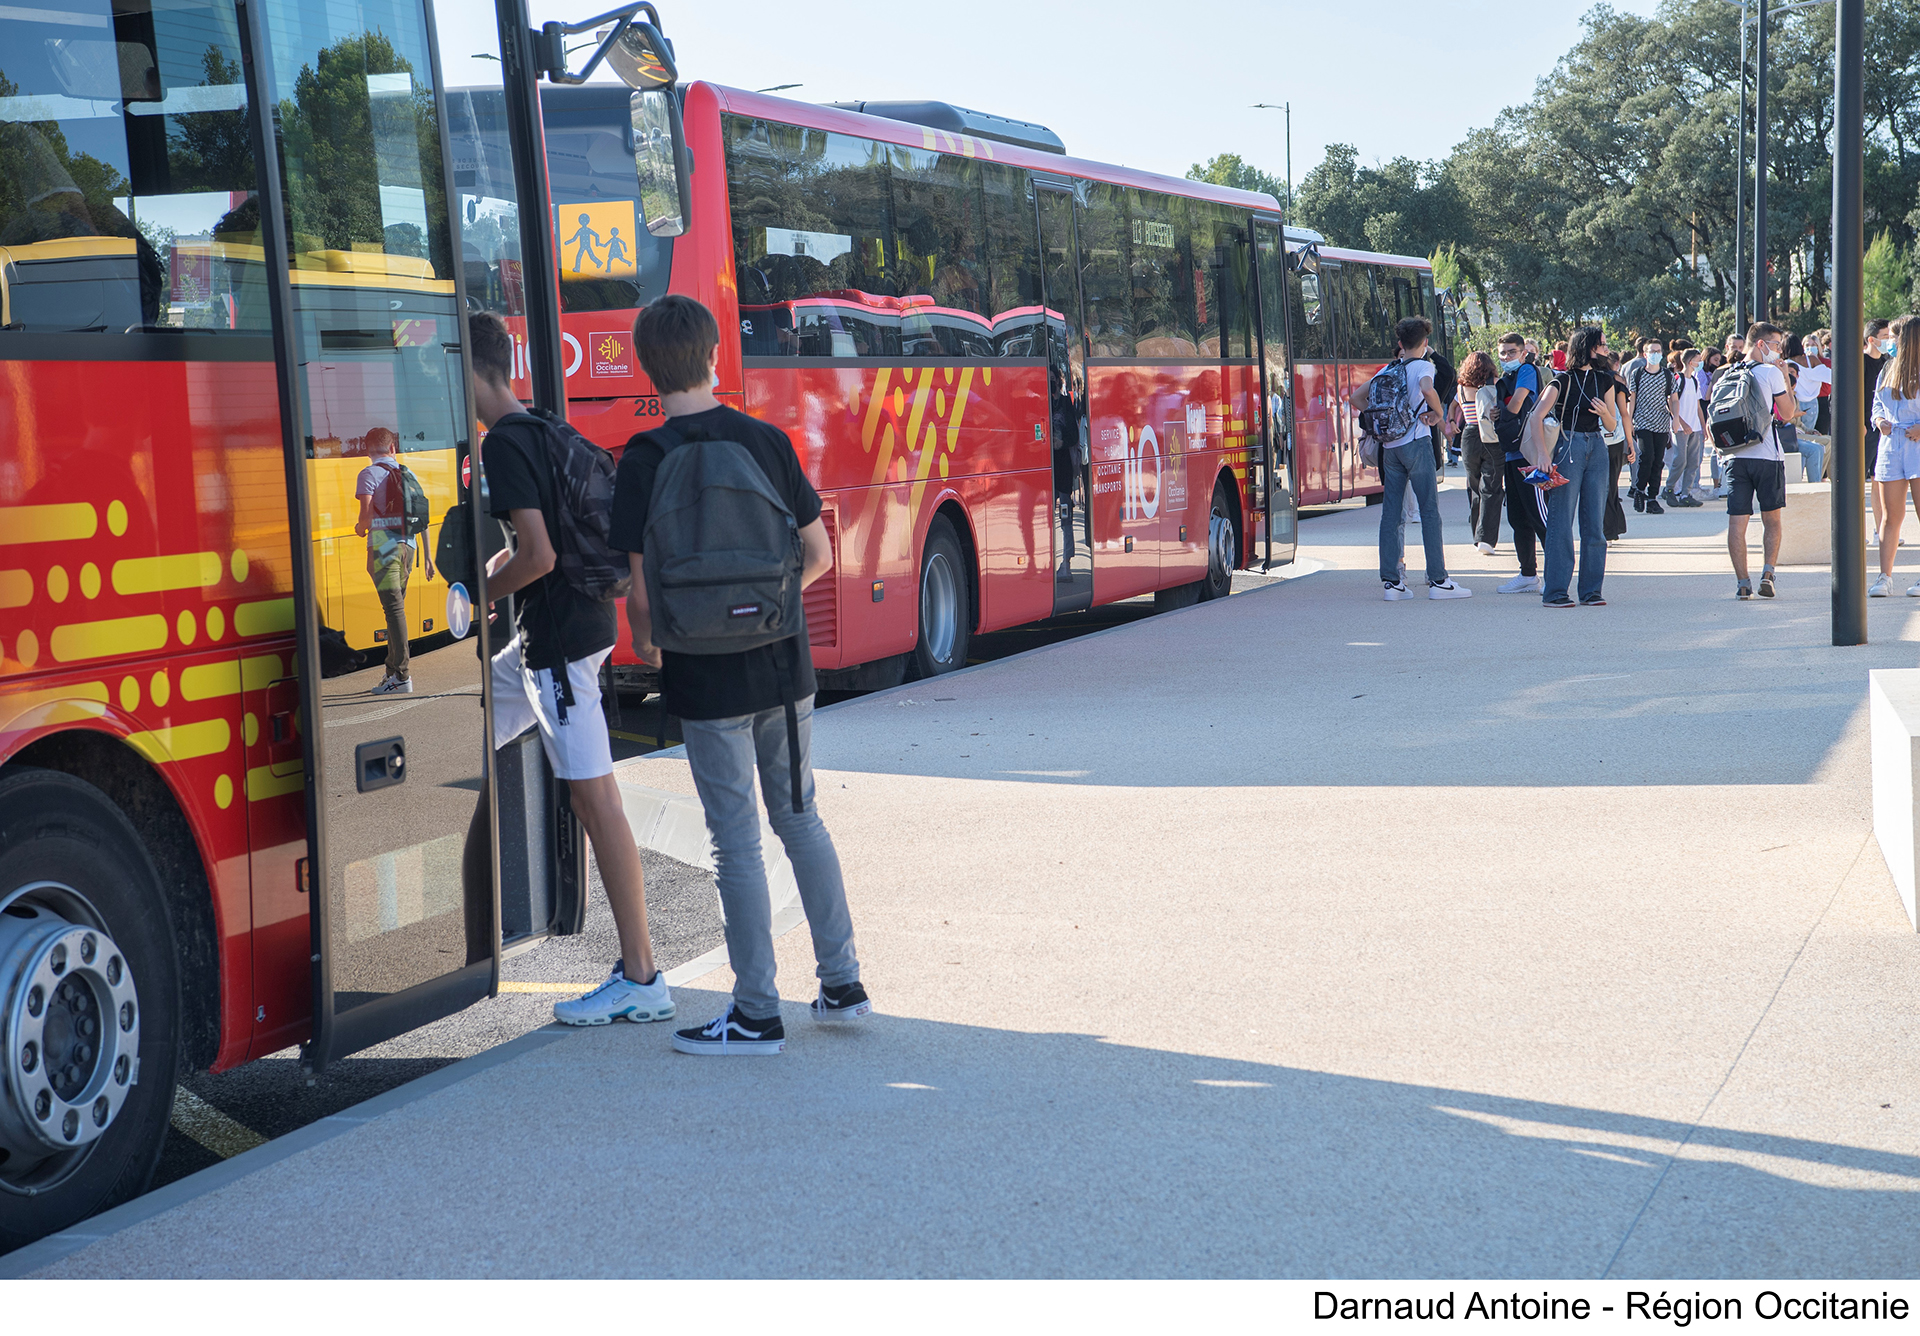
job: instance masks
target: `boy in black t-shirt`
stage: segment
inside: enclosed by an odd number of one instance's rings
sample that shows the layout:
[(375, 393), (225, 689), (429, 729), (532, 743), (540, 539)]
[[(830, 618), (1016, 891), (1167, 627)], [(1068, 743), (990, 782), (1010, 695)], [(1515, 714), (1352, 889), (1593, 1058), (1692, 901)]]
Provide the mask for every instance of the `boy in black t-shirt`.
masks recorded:
[[(661, 667), (665, 709), (680, 719), (688, 758), (715, 849), (716, 876), (735, 988), (729, 1009), (706, 1026), (675, 1032), (674, 1048), (690, 1054), (778, 1054), (786, 1043), (775, 976), (770, 904), (754, 789), (756, 771), (771, 825), (788, 853), (812, 935), (820, 989), (810, 1009), (818, 1020), (853, 1019), (871, 1011), (861, 983), (839, 859), (815, 806), (808, 745), (815, 684), (804, 623), (788, 639), (745, 652), (699, 655), (665, 652), (655, 647), (644, 572), (645, 560), (669, 561), (675, 553), (642, 552), (655, 478), (668, 451), (693, 441), (732, 441), (746, 448), (795, 518), (803, 547), (802, 586), (826, 575), (833, 563), (819, 502), (786, 434), (719, 402), (712, 392), (717, 379), (719, 330), (708, 308), (685, 296), (667, 295), (641, 311), (634, 328), (636, 355), (657, 389), (672, 431), (640, 433), (629, 441), (618, 468), (609, 539), (613, 548), (628, 551), (633, 582), (627, 608), (636, 656)], [(797, 733), (789, 735), (784, 701), (796, 700)], [(801, 784), (797, 811), (792, 788), (795, 773)]]
[[(483, 312), (469, 318), (477, 415), (488, 430), (482, 446), (486, 491), (493, 516), (511, 524), (516, 542), (489, 561), (485, 586), (490, 601), (517, 594), (514, 635), (492, 658), (493, 739), (496, 749), (536, 725), (555, 776), (568, 781), (572, 806), (587, 831), (618, 930), (623, 953), (605, 983), (579, 998), (554, 1004), (555, 1018), (572, 1025), (601, 1025), (617, 1019), (639, 1022), (671, 1019), (675, 1010), (667, 984), (654, 965), (647, 922), (642, 868), (612, 766), (610, 740), (601, 706), (599, 672), (616, 640), (615, 605), (590, 599), (570, 584), (555, 566), (558, 498), (547, 425), (529, 414), (510, 388), (511, 336), (498, 316)], [(468, 860), (477, 859), (476, 835), (470, 831)]]

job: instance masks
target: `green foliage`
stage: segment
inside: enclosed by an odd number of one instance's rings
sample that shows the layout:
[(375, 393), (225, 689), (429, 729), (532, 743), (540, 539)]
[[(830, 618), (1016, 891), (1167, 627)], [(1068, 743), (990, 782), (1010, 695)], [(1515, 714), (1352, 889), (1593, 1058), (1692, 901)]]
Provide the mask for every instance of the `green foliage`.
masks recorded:
[[(1334, 145), (1299, 184), (1297, 218), (1342, 245), (1429, 256), (1448, 246), (1484, 305), (1549, 341), (1588, 321), (1665, 339), (1731, 324), (1735, 251), (1735, 128), (1741, 99), (1737, 14), (1722, 0), (1665, 0), (1654, 17), (1641, 17), (1601, 4), (1587, 12), (1581, 38), (1523, 103), (1467, 136), (1443, 162), (1422, 164), (1403, 158), (1363, 168), (1352, 145)], [(1769, 311), (1790, 327), (1824, 322), (1830, 249), (1833, 22), (1830, 7), (1777, 12), (1769, 28)], [(1920, 5), (1910, 0), (1867, 0), (1866, 205), (1869, 229), (1886, 232), (1908, 260), (1896, 304), (1920, 303), (1920, 207)]]
[(1226, 187), (1269, 194), (1284, 206), (1287, 201), (1286, 180), (1271, 175), (1245, 162), (1239, 154), (1221, 153), (1206, 162), (1193, 164), (1185, 176), (1189, 179)]
[(1867, 319), (1890, 319), (1906, 311), (1909, 295), (1911, 257), (1907, 249), (1897, 244), (1888, 230), (1882, 230), (1874, 238), (1864, 254), (1863, 273), (1864, 312)]
[(1724, 346), (1725, 342), (1734, 332), (1734, 315), (1730, 304), (1706, 296), (1697, 304), (1693, 326), (1687, 336), (1695, 345), (1704, 349)]

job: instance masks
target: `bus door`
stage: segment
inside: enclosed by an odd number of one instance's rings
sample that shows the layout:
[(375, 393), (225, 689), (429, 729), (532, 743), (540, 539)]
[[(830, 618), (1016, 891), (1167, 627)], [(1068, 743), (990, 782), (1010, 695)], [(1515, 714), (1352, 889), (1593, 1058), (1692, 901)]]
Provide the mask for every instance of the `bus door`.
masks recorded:
[(1353, 370), (1348, 356), (1351, 316), (1346, 299), (1348, 277), (1344, 264), (1322, 259), (1319, 277), (1323, 301), (1323, 322), (1327, 331), (1329, 364), (1328, 413), (1331, 429), (1331, 449), (1327, 467), (1328, 501), (1341, 501), (1353, 494), (1358, 468), (1358, 425), (1347, 398), (1353, 382)]
[[(308, 854), (301, 873), (313, 942), (314, 1017), (308, 1058), (316, 1067), (473, 1003), (494, 988), (499, 952), (491, 798), (486, 624), (426, 570), (449, 497), (472, 497), (454, 479), (470, 445), (460, 251), (450, 213), (444, 111), (432, 17), (425, 0), (241, 0), (254, 143), (261, 148), (259, 217), (284, 221), (258, 230), (270, 287), (292, 536), (289, 620), (298, 636), (298, 706), (289, 722), (305, 744)], [(372, 654), (356, 654), (325, 620), (314, 538), (332, 533), (340, 581), (358, 583), (390, 633)], [(427, 531), (379, 497), (413, 492), (380, 484), (396, 464), (414, 472), (430, 502)], [(435, 634), (411, 638), (407, 604), (430, 587)], [(459, 562), (470, 579), (478, 551)]]
[(1068, 188), (1036, 181), (1035, 192), (1044, 286), (1050, 413), (1049, 433), (1053, 473), (1052, 517), (1054, 588), (1054, 614), (1088, 609), (1093, 599), (1090, 448), (1087, 409), (1087, 375), (1082, 315), (1075, 198)]
[(1254, 502), (1266, 513), (1262, 529), (1257, 536), (1266, 566), (1292, 561), (1295, 556), (1298, 494), (1295, 480), (1293, 414), (1290, 393), (1293, 382), (1289, 353), (1285, 250), (1278, 221), (1254, 220), (1256, 297), (1258, 314), (1255, 331), (1259, 386), (1263, 496)]

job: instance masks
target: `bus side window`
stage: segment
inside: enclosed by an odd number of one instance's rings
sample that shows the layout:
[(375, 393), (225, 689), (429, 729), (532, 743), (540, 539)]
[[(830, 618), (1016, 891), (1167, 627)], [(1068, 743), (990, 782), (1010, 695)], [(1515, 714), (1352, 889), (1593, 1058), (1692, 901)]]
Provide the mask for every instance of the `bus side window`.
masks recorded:
[(1080, 241), (1084, 314), (1092, 357), (1131, 357), (1135, 351), (1131, 296), (1130, 229), (1122, 187), (1091, 183), (1087, 190), (1087, 206), (1081, 215)]
[(975, 161), (954, 155), (896, 147), (892, 148), (891, 196), (897, 294), (901, 298), (930, 298), (931, 307), (916, 302), (901, 310), (903, 354), (918, 357), (991, 357), (991, 328), (984, 316), (988, 281), (980, 174)]
[(5, 97), (0, 99), (0, 329), (122, 334), (162, 329), (261, 330), (268, 325), (257, 262), (257, 222), (249, 211), (254, 177), (234, 9), (192, 0), (152, 8), (78, 0), (70, 5), (0, 8), (0, 52), (5, 52)]
[(1140, 356), (1180, 356), (1195, 353), (1199, 347), (1190, 202), (1157, 192), (1129, 189), (1128, 195), (1131, 256), (1132, 326), (1135, 334), (1134, 353)]
[(1045, 355), (1043, 325), (1036, 309), (1042, 305), (1035, 207), (1029, 196), (1026, 170), (990, 162), (979, 163), (982, 176), (987, 254), (991, 278), (988, 306), (982, 312), (992, 318), (993, 355), (1004, 357), (1040, 357)]
[(900, 356), (901, 349), (900, 301), (894, 290), (889, 147), (872, 141), (729, 115), (726, 119), (728, 189), (731, 205), (736, 276), (742, 283), (741, 319), (754, 327), (742, 336), (747, 355), (819, 357)]

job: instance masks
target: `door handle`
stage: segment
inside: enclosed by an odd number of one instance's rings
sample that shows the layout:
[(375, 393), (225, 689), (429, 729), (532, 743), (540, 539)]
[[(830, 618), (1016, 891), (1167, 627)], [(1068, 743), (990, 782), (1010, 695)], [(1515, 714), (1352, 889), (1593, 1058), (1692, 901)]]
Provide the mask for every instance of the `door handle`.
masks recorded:
[(356, 783), (358, 792), (364, 793), (403, 783), (405, 778), (405, 746), (403, 737), (392, 737), (357, 745), (355, 751)]

